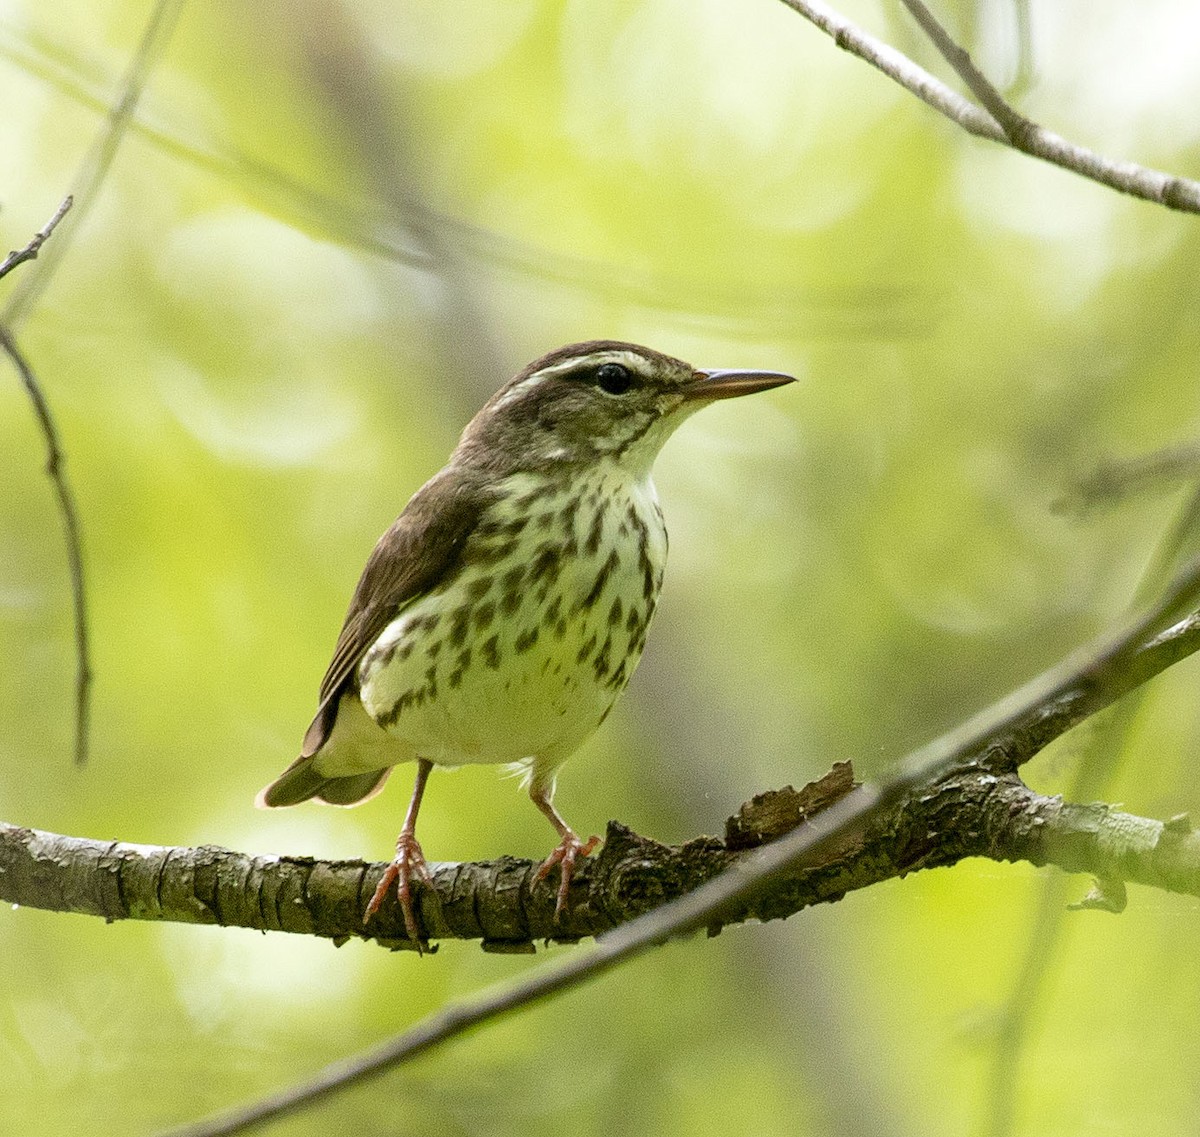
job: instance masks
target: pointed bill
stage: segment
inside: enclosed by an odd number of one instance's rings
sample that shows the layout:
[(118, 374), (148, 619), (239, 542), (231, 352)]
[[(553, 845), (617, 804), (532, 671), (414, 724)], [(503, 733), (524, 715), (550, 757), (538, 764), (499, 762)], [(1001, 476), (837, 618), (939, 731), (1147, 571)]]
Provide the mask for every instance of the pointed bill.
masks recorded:
[(696, 400), (709, 401), (737, 397), (767, 390), (796, 381), (794, 376), (779, 372), (755, 370), (713, 370), (696, 372), (697, 378), (683, 389), (685, 401)]

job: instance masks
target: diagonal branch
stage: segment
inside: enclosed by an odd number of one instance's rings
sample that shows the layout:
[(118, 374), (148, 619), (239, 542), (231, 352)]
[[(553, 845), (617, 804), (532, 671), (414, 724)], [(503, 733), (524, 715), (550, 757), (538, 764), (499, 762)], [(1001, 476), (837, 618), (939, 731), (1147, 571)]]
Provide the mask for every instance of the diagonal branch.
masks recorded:
[(900, 0), (934, 45), (996, 122), (1000, 125), (1008, 139), (1014, 145), (1021, 149), (1020, 139), (1037, 129), (1036, 125), (1016, 111), (1004, 98), (999, 91), (974, 64), (968, 52), (956, 43), (922, 0)]
[[(774, 838), (778, 802), (752, 803), (729, 829), (733, 842), (702, 838), (673, 851), (612, 826), (606, 851), (577, 879), (578, 891), (562, 925), (554, 925), (552, 887), (533, 883), (534, 864), (510, 859), (477, 865), (438, 866), (433, 892), (422, 890), (421, 916), (432, 939), (471, 923), (487, 945), (528, 950), (530, 937), (595, 935), (602, 924), (629, 920), (585, 951), (532, 973), (515, 987), (442, 1012), (375, 1051), (319, 1072), (314, 1079), (235, 1113), (181, 1130), (192, 1137), (240, 1131), (367, 1077), (479, 1024), (583, 983), (673, 936), (751, 918), (771, 920), (884, 878), (977, 855), (1093, 872), (1107, 886), (1091, 904), (1112, 903), (1127, 879), (1200, 896), (1200, 837), (1183, 818), (1165, 824), (1123, 814), (1102, 805), (1071, 805), (1035, 794), (1020, 782), (1015, 769), (1047, 743), (1200, 647), (1200, 615), (1177, 618), (1200, 603), (1200, 564), (1194, 564), (1141, 619), (1061, 664), (899, 764), (897, 773), (876, 787), (859, 787), (812, 814), (801, 811), (809, 790), (789, 806), (791, 831), (747, 853), (737, 853), (748, 832)], [(186, 851), (89, 842), (7, 827), (0, 829), (0, 899), (120, 918), (175, 919), (306, 931), (339, 939), (365, 934), (356, 923), (383, 865), (242, 856), (213, 848)], [(400, 936), (402, 921), (393, 901), (372, 927), (376, 938)], [(72, 846), (77, 857), (58, 857), (58, 850)]]
[(961, 96), (896, 49), (864, 31), (821, 0), (781, 0), (785, 4), (833, 38), (837, 46), (864, 60), (971, 134), (1003, 144), (1117, 190), (1179, 211), (1200, 213), (1200, 182), (1172, 175), (1130, 162), (1108, 158), (1024, 119), (1012, 138), (993, 115)]
[[(794, 882), (776, 881), (774, 894), (790, 906), (796, 895), (820, 879), (825, 900), (838, 900), (845, 890), (863, 886), (863, 869), (871, 876), (882, 852), (888, 861), (911, 856), (907, 871), (951, 863), (965, 856), (988, 856), (998, 860), (1028, 860), (1035, 864), (1058, 864), (1070, 871), (1090, 871), (1102, 880), (1132, 879), (1200, 896), (1200, 834), (1179, 821), (1161, 823), (1118, 812), (1102, 805), (1073, 805), (1029, 791), (1014, 775), (998, 779), (976, 772), (942, 782), (923, 802), (911, 801), (887, 823), (876, 826), (858, 843), (808, 870)], [(165, 1137), (227, 1137), (289, 1115), (334, 1092), (357, 1085), (419, 1055), (485, 1021), (493, 1021), (576, 986), (627, 957), (639, 937), (637, 921), (601, 940), (590, 953), (538, 971), (514, 986), (496, 988), (440, 1010), (409, 1031), (355, 1057), (328, 1066), (310, 1080), (244, 1107), (173, 1130)], [(922, 853), (943, 840), (949, 843), (931, 857)], [(760, 919), (778, 918), (782, 912), (761, 912)]]
[(69, 195), (63, 199), (52, 217), (21, 250), (12, 250), (0, 265), (0, 279), (5, 276), (21, 263), (36, 259), (42, 246), (72, 206), (73, 198)]
[(109, 110), (107, 127), (94, 141), (76, 173), (74, 197), (78, 205), (58, 241), (52, 246), (35, 271), (28, 273), (3, 310), (0, 320), (12, 330), (18, 326), (41, 295), (69, 246), (71, 234), (83, 223), (107, 175), (153, 69), (173, 31), (185, 0), (156, 0), (132, 61), (122, 83), (120, 96), (116, 105)]

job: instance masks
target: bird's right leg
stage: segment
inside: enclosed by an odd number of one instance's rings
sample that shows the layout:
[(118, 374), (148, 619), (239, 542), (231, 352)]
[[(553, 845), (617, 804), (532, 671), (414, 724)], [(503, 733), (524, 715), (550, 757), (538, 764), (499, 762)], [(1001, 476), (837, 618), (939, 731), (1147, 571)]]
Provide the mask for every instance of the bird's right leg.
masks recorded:
[(413, 872), (426, 884), (432, 887), (433, 881), (415, 834), (415, 823), (427, 781), (434, 764), (426, 759), (418, 759), (414, 788), (404, 822), (396, 843), (396, 856), (382, 876), (366, 909), (363, 922), (364, 926), (378, 910), (392, 885), (396, 884), (397, 895), (401, 906), (408, 938), (419, 946), (422, 942), (413, 907), (410, 882)]
[(538, 808), (550, 821), (560, 835), (560, 843), (545, 860), (535, 874), (535, 881), (544, 880), (557, 865), (560, 869), (560, 882), (556, 897), (554, 917), (556, 922), (560, 919), (566, 907), (569, 890), (577, 862), (589, 856), (600, 843), (599, 836), (593, 836), (585, 842), (568, 825), (553, 804), (554, 785), (552, 776), (548, 784), (538, 782), (536, 777), (530, 789), (530, 798)]

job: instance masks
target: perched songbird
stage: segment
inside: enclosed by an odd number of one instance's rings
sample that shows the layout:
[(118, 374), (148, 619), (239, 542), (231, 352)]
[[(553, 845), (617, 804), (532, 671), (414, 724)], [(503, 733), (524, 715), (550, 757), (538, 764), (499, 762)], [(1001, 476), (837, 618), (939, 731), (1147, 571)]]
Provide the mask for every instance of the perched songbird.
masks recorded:
[(260, 807), (290, 806), (310, 798), (346, 807), (379, 793), (394, 765), (416, 761), (416, 782), (392, 862), (374, 893), (364, 923), (396, 883), (408, 936), (420, 943), (409, 880), (431, 881), (414, 827), (428, 776), (434, 766), (513, 763), (523, 770), (531, 799), (557, 830), (561, 842), (540, 868), (539, 880), (560, 867), (556, 914), (562, 913), (574, 867), (599, 841), (581, 841), (552, 805), (557, 769), (606, 718), (638, 663), (661, 589), (668, 539), (650, 470), (665, 440), (691, 413), (716, 400), (762, 391), (793, 381), (789, 375), (759, 371), (703, 371), (651, 349), (615, 341), (594, 341), (561, 347), (529, 365), (497, 393), (468, 424), (447, 466), (418, 491), (372, 552), (359, 581), (320, 692), (320, 705), (295, 762), (257, 797)]

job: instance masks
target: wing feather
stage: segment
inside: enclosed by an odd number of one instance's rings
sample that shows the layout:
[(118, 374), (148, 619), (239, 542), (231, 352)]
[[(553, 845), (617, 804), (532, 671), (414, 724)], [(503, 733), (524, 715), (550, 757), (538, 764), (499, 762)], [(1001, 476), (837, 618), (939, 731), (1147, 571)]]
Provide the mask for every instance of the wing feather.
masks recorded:
[(462, 565), (462, 553), (491, 497), (479, 477), (461, 468), (454, 471), (443, 470), (419, 491), (377, 543), (368, 560), (356, 588), (329, 666), (320, 686), (320, 706), (304, 738), (301, 758), (310, 757), (320, 749), (331, 734), (342, 694), (357, 683), (357, 667), (368, 650), (403, 607), (453, 578)]

